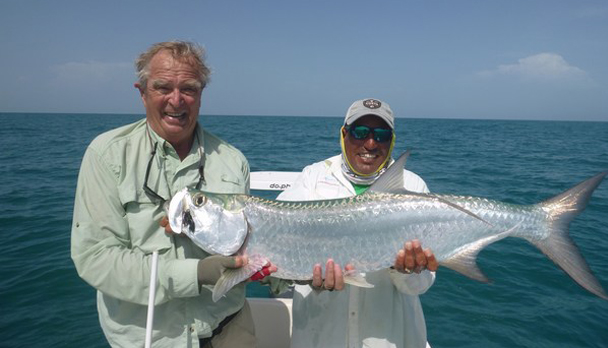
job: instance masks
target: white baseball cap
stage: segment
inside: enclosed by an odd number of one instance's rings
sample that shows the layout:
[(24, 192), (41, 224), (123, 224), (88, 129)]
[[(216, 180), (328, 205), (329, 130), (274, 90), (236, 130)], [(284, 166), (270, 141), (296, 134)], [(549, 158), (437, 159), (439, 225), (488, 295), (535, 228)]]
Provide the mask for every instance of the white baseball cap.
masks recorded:
[(379, 117), (385, 121), (391, 129), (394, 129), (394, 118), (392, 110), (388, 104), (379, 100), (369, 98), (371, 99), (364, 99), (355, 101), (349, 108), (345, 117), (345, 124), (350, 125), (361, 117), (368, 115), (374, 115)]

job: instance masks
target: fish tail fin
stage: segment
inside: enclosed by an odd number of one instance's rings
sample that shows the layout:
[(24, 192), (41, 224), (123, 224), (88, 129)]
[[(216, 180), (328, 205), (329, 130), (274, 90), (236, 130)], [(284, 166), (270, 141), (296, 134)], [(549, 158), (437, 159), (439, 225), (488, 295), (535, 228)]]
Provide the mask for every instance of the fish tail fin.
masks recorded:
[(260, 257), (255, 257), (249, 257), (248, 264), (240, 268), (226, 269), (218, 280), (213, 288), (212, 295), (212, 300), (215, 302), (219, 301), (228, 291), (238, 284), (248, 279), (257, 272), (261, 270), (267, 263), (267, 259)]
[(608, 301), (608, 295), (590, 269), (587, 263), (569, 235), (569, 223), (586, 207), (591, 195), (608, 173), (607, 171), (597, 175), (554, 197), (539, 204), (549, 215), (549, 236), (542, 240), (527, 240), (537, 247), (583, 288), (603, 299)]

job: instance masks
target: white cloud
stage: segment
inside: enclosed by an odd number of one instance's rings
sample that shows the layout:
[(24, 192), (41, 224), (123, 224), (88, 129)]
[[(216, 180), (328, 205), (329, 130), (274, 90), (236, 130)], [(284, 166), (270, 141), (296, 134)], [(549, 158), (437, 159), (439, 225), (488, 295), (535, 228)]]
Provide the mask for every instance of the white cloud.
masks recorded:
[(568, 64), (564, 58), (558, 54), (552, 53), (542, 53), (519, 59), (517, 63), (500, 65), (494, 70), (480, 72), (478, 75), (486, 77), (501, 76), (512, 76), (531, 79), (587, 79), (587, 73), (583, 70), (575, 66)]

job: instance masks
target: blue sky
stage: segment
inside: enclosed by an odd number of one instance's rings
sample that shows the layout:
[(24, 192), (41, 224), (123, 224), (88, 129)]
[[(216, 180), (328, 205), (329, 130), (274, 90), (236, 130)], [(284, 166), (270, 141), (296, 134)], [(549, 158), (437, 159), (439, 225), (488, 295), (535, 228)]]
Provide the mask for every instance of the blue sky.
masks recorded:
[(207, 49), (207, 60), (213, 72), (211, 83), (203, 93), (202, 114), (225, 115), (257, 115), (342, 116), (353, 100), (370, 97), (382, 99), (389, 103), (398, 117), (584, 120), (608, 121), (608, 2), (585, 0), (478, 0), (382, 0), (378, 1), (338, 0), (261, 0), (171, 1), (1, 0), (0, 5), (0, 112), (143, 113), (143, 108), (133, 84), (135, 78), (133, 62), (137, 54), (155, 42), (173, 39), (197, 41)]

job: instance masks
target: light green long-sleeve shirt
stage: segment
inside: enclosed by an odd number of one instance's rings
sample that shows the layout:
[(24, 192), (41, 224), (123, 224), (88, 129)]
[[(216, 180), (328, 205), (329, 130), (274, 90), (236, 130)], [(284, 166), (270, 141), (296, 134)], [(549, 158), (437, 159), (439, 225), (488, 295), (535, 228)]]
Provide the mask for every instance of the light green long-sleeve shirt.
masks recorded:
[[(88, 146), (82, 162), (76, 191), (71, 242), (71, 255), (79, 275), (88, 283), (98, 290), (97, 301), (100, 322), (105, 335), (111, 345), (117, 347), (141, 347), (144, 343), (152, 251), (159, 250), (159, 256), (153, 337), (154, 347), (198, 347), (200, 337), (208, 337), (221, 320), (240, 309), (244, 302), (245, 290), (243, 285), (236, 287), (216, 304), (211, 299), (211, 287), (198, 287), (197, 262), (208, 255), (186, 238), (177, 235), (169, 236), (158, 223), (165, 213), (159, 201), (147, 195), (143, 188), (146, 170), (154, 144), (159, 143), (153, 160), (147, 185), (166, 200), (183, 187), (195, 185), (199, 180), (200, 157), (196, 137), (189, 155), (181, 162), (173, 147), (150, 129), (148, 137), (145, 119), (102, 134)], [(244, 156), (236, 149), (198, 126), (197, 133), (204, 150), (204, 182), (202, 190), (229, 193), (249, 193), (249, 166)]]

